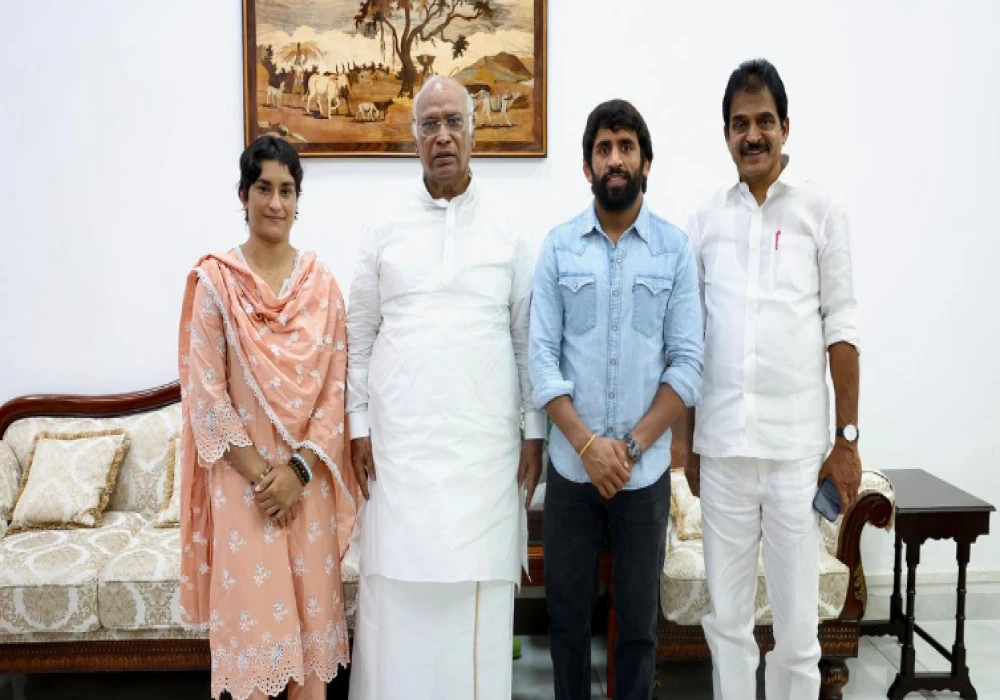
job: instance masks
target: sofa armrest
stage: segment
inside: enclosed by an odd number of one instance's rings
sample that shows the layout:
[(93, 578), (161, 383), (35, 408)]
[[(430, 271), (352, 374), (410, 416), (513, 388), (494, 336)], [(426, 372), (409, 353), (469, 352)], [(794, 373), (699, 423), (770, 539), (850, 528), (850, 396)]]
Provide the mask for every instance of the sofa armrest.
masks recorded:
[(843, 621), (860, 621), (864, 615), (867, 603), (867, 591), (860, 546), (861, 536), (865, 526), (869, 524), (886, 530), (890, 525), (894, 509), (893, 503), (885, 493), (877, 490), (864, 490), (842, 520), (837, 548), (837, 559), (847, 566), (850, 576), (845, 604), (839, 619)]

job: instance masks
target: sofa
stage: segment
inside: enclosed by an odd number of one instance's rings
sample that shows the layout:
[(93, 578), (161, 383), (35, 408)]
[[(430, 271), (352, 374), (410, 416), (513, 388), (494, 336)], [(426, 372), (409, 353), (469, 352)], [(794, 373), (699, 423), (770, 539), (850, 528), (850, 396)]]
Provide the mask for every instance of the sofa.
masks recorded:
[[(180, 394), (177, 383), (142, 392), (107, 396), (36, 396), (14, 399), (0, 408), (0, 672), (12, 673), (59, 671), (170, 670), (208, 669), (211, 665), (206, 632), (185, 629), (180, 625), (179, 606), (180, 534), (177, 524), (164, 519), (173, 485), (174, 440), (181, 427)], [(114, 433), (118, 442), (128, 442), (109, 487), (110, 493), (95, 526), (76, 525), (8, 531), (22, 471), (30, 460), (38, 437), (90, 435), (103, 432)], [(348, 622), (352, 628), (357, 594), (357, 562), (351, 549), (342, 566)], [(70, 473), (81, 468), (76, 462), (66, 465), (65, 484), (53, 483), (47, 486), (54, 495), (72, 481)]]
[[(889, 529), (894, 511), (894, 496), (891, 482), (878, 470), (864, 465), (858, 498), (850, 511), (831, 523), (820, 517), (822, 540), (820, 556), (819, 637), (822, 653), (820, 665), (822, 684), (820, 699), (839, 700), (849, 679), (846, 659), (857, 657), (861, 620), (865, 611), (867, 592), (860, 547), (861, 534), (866, 525)], [(711, 656), (699, 621), (710, 608), (703, 555), (700, 502), (690, 491), (682, 470), (672, 470), (671, 475), (671, 511), (664, 565), (660, 579), (661, 618), (658, 631), (658, 661), (706, 658)], [(762, 651), (772, 649), (774, 641), (762, 561), (759, 557), (755, 612), (755, 636)]]

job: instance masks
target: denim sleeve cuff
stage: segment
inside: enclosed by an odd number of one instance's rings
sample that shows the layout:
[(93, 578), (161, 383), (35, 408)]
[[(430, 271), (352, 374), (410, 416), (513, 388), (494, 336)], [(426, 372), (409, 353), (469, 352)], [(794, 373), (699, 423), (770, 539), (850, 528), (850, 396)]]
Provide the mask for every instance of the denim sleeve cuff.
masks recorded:
[(574, 393), (574, 386), (572, 382), (564, 380), (550, 382), (534, 387), (533, 392), (533, 401), (536, 407), (542, 409), (549, 403), (560, 396), (566, 395), (572, 398)]
[(547, 426), (547, 420), (546, 415), (543, 411), (537, 410), (526, 410), (524, 414), (524, 439), (531, 440), (544, 439)]
[(699, 391), (701, 382), (701, 377), (689, 369), (682, 366), (672, 366), (667, 368), (661, 376), (661, 382), (670, 385), (689, 409), (701, 403), (701, 396)]
[(367, 411), (348, 413), (348, 420), (350, 433), (349, 437), (353, 439), (370, 436), (370, 430), (369, 415)]

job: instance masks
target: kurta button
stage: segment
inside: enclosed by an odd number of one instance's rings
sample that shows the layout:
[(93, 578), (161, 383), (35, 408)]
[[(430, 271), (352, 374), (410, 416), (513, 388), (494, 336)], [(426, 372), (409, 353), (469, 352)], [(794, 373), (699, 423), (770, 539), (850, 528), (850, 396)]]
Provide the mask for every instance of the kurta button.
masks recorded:
[(620, 290), (616, 289), (613, 292), (613, 296), (617, 296), (616, 297), (619, 295), (619, 291)]
[(616, 365), (616, 358), (611, 358), (610, 360), (610, 364), (612, 365)]
[(615, 397), (615, 392), (611, 391), (609, 395), (609, 398), (613, 400)]

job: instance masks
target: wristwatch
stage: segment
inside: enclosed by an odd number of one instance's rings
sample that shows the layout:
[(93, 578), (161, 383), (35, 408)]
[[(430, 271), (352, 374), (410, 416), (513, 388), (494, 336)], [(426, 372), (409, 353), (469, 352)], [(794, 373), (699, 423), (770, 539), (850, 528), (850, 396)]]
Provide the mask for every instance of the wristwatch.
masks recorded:
[(624, 442), (625, 440), (628, 455), (633, 463), (637, 463), (641, 458), (643, 450), (641, 446), (631, 433), (632, 432), (627, 432), (624, 437)]
[(836, 437), (844, 439), (847, 443), (852, 444), (856, 443), (859, 437), (859, 432), (857, 427), (852, 424), (848, 424), (843, 427), (836, 430)]

